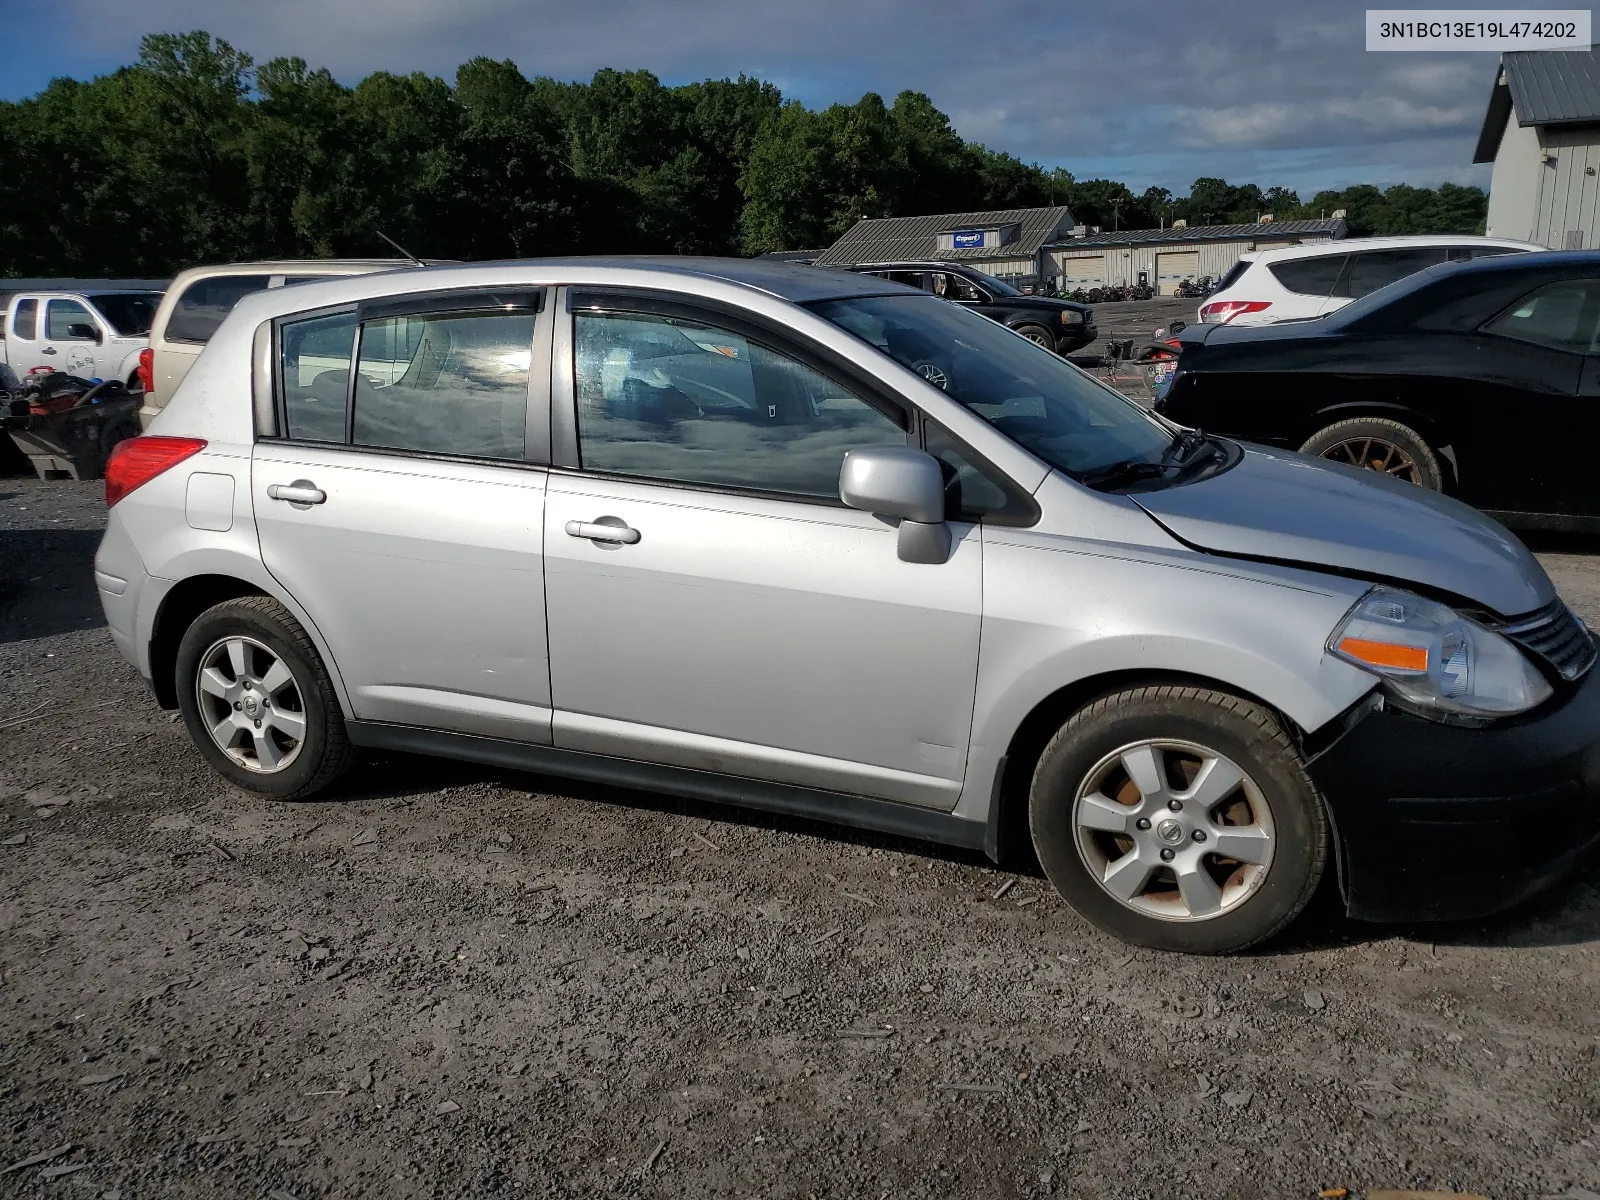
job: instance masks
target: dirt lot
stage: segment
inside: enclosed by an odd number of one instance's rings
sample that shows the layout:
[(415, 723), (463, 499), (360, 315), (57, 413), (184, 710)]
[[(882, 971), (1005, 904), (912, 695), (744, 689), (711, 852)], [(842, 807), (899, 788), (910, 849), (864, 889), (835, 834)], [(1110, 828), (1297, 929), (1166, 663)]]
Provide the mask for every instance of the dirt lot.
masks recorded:
[[(96, 486), (0, 479), (0, 1171), (0, 1195), (358, 1197), (362, 1196), (1309, 1197), (1329, 1186), (1450, 1188), (1504, 1198), (1600, 1192), (1600, 870), (1593, 867), (1548, 901), (1485, 924), (1410, 930), (1353, 926), (1326, 915), (1265, 952), (1227, 962), (1134, 953), (1085, 926), (1034, 877), (1002, 874), (977, 857), (825, 827), (397, 755), (371, 763), (330, 803), (275, 805), (223, 788), (112, 647), (94, 599), (89, 565), (104, 513)], [(1600, 621), (1600, 559), (1563, 547), (1545, 557), (1569, 600)]]

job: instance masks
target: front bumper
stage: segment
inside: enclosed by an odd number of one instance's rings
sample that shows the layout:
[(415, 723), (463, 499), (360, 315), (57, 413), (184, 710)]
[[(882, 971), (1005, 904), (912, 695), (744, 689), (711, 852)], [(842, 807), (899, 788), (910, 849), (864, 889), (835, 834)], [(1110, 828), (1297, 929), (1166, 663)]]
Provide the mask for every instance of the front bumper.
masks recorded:
[(1444, 725), (1388, 707), (1369, 710), (1309, 762), (1309, 771), (1327, 799), (1339, 844), (1340, 881), (1350, 916), (1376, 921), (1461, 919), (1485, 915), (1512, 906), (1560, 880), (1600, 844), (1600, 669), (1590, 671), (1574, 692), (1545, 710), (1519, 721), (1478, 729)]
[(1098, 326), (1092, 323), (1087, 325), (1063, 326), (1057, 341), (1057, 351), (1062, 354), (1066, 354), (1098, 341)]

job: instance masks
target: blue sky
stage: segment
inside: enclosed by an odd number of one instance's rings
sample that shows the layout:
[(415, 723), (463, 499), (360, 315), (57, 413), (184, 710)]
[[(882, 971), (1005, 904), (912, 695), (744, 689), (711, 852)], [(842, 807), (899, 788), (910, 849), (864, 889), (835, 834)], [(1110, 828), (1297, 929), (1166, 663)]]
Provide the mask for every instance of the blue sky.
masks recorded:
[(1294, 187), (1303, 194), (1357, 182), (1435, 184), (1443, 180), (1487, 185), (1487, 170), (1469, 163), (1496, 66), (1493, 53), (1377, 54), (1364, 51), (1363, 3), (1242, 0), (1204, 6), (1165, 0), (991, 0), (984, 4), (926, 0), (487, 0), (143, 0), (59, 0), (47, 5), (9, 0), (0, 19), (0, 42), (9, 47), (0, 76), (0, 99), (35, 94), (55, 74), (86, 78), (133, 60), (142, 33), (206, 28), (262, 60), (296, 54), (352, 83), (374, 69), (422, 70), (451, 79), (456, 65), (478, 54), (512, 58), (528, 74), (584, 79), (601, 66), (650, 69), (666, 83), (750, 73), (776, 83), (790, 96), (813, 106), (910, 88), (928, 93), (963, 135), (1047, 166), (1064, 165), (1080, 178), (1110, 176), (1139, 189), (1154, 183), (1182, 193), (1198, 175)]

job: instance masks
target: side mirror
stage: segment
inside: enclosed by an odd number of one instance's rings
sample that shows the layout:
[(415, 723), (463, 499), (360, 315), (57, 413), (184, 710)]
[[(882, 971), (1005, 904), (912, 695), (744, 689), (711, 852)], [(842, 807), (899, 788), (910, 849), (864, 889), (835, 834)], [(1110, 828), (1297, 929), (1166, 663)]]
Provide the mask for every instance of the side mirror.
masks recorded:
[(945, 496), (943, 475), (937, 461), (927, 453), (909, 446), (878, 446), (848, 451), (841, 468), (839, 490), (842, 502), (852, 508), (899, 520), (897, 556), (907, 562), (936, 565), (949, 560), (952, 542), (949, 526), (945, 520)]
[(68, 325), (67, 332), (69, 339), (100, 342), (100, 336), (94, 326), (84, 323), (74, 323)]

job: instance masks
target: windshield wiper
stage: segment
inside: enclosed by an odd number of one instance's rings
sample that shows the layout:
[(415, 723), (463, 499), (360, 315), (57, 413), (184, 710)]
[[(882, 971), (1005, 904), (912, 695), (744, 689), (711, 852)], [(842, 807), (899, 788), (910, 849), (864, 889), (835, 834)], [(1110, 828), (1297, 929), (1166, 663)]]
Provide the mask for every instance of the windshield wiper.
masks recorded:
[(1175, 436), (1173, 441), (1163, 453), (1161, 461), (1168, 464), (1182, 464), (1201, 448), (1216, 445), (1202, 429), (1183, 429)]
[(1180, 463), (1172, 461), (1123, 460), (1079, 476), (1079, 481), (1089, 488), (1113, 487), (1162, 476), (1180, 467)]

